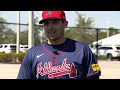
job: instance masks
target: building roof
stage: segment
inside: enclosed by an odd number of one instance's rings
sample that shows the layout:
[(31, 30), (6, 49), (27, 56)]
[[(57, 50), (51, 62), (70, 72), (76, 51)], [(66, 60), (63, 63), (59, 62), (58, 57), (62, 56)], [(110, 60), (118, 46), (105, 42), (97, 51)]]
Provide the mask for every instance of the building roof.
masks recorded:
[[(98, 44), (105, 45), (120, 45), (120, 34), (117, 34), (112, 36), (99, 40), (98, 39)], [(91, 44), (97, 44), (97, 41), (96, 41)]]

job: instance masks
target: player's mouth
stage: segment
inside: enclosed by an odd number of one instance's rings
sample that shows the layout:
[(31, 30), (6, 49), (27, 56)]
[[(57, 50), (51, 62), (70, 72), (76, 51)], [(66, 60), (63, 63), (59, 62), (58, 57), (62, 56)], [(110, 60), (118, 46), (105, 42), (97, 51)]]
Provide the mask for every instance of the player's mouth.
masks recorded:
[(50, 34), (55, 34), (57, 32), (55, 31), (51, 32), (47, 32)]
[(57, 37), (57, 33), (56, 32), (58, 31), (51, 31), (47, 33), (49, 34), (48, 35), (50, 39), (55, 39)]

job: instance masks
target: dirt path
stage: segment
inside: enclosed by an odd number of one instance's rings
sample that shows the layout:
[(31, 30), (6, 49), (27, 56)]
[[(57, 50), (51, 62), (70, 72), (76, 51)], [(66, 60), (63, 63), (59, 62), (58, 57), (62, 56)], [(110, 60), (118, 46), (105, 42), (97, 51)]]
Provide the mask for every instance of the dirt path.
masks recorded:
[[(102, 73), (100, 77), (102, 79), (120, 79), (120, 61), (101, 61), (101, 60), (97, 62), (99, 63)], [(1, 64), (0, 62), (0, 79), (16, 79), (17, 77), (18, 72), (20, 67), (20, 64)]]

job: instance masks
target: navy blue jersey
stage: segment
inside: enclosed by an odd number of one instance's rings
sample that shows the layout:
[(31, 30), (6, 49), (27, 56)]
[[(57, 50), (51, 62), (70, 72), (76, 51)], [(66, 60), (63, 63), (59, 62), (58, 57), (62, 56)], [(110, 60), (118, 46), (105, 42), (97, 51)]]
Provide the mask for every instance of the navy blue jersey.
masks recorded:
[(44, 42), (37, 46), (35, 46), (28, 50), (28, 51), (22, 62), (18, 75), (17, 79), (84, 79), (96, 76), (97, 75), (99, 76), (101, 72), (100, 68), (97, 62), (94, 57), (93, 53), (92, 52), (87, 44), (70, 39), (67, 38), (65, 42), (63, 44), (57, 45), (49, 45), (46, 40), (46, 42)]

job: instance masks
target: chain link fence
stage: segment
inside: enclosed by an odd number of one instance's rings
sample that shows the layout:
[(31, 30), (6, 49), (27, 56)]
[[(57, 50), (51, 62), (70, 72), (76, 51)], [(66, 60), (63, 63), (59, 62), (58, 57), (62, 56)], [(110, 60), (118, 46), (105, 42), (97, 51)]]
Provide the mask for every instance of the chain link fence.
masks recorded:
[[(88, 28), (72, 27), (67, 27), (65, 30), (65, 36), (79, 41), (84, 42), (88, 44), (93, 48), (99, 49), (98, 48), (99, 45), (98, 40), (105, 38), (106, 38), (113, 35), (118, 34), (120, 33), (120, 29), (116, 29), (110, 30), (110, 28)], [(17, 25), (18, 25), (17, 23), (5, 22), (0, 22), (0, 44), (5, 44), (3, 43), (7, 44), (8, 42), (8, 44), (12, 43), (16, 44), (16, 39), (17, 35), (16, 37)], [(36, 42), (35, 41), (35, 45), (46, 40), (46, 37), (44, 32), (43, 27), (42, 25), (34, 25), (35, 30), (34, 31), (34, 38)], [(28, 44), (28, 24), (21, 24), (20, 22), (19, 26), (20, 24), (20, 44)]]
[[(71, 36), (74, 40), (74, 38), (79, 40), (81, 38), (90, 39), (90, 41), (87, 41), (86, 39), (85, 43), (90, 44), (91, 44), (91, 42), (97, 41), (101, 39), (106, 38), (113, 35), (118, 34), (120, 31), (120, 29), (114, 29), (116, 30), (112, 32), (112, 35), (109, 31), (109, 28), (88, 28), (72, 27), (67, 27), (65, 31), (66, 33), (67, 31), (67, 34), (71, 34)], [(18, 23), (17, 25), (17, 23), (5, 22), (0, 22), (0, 39), (5, 38), (6, 35), (11, 35), (9, 36), (15, 39), (16, 37), (15, 35), (11, 36), (13, 35), (11, 34), (16, 34), (17, 28)], [(41, 25), (34, 25), (35, 29), (34, 31), (36, 34), (36, 31), (39, 36), (44, 36), (43, 33), (44, 35), (43, 26)], [(24, 32), (25, 31), (27, 32), (26, 35), (28, 34), (28, 24), (21, 24), (20, 22), (19, 26), (20, 24), (20, 32)], [(75, 38), (76, 36), (77, 34), (79, 38)], [(85, 37), (86, 35), (90, 35), (91, 36)], [(10, 43), (14, 43), (16, 42), (12, 42)], [(70, 35), (66, 35), (68, 36)], [(38, 31), (40, 32), (37, 32)], [(73, 36), (75, 37), (72, 37)]]
[[(96, 44), (98, 40), (109, 37), (110, 36), (117, 34), (120, 32), (120, 29), (116, 29), (111, 33), (109, 30), (109, 28), (88, 28), (72, 27), (67, 27), (65, 31), (65, 35), (68, 37), (84, 42), (88, 44), (93, 44), (91, 43), (96, 41)], [(5, 22), (0, 22), (0, 38), (1, 40), (8, 37), (9, 37), (9, 42), (11, 38), (12, 39), (11, 42), (12, 43), (16, 43), (16, 37), (17, 25), (18, 25), (17, 23)], [(44, 38), (46, 41), (45, 37), (43, 27), (42, 25), (34, 25), (35, 31), (34, 29), (35, 37), (39, 36), (40, 42), (44, 41), (44, 40), (42, 40), (44, 36)], [(26, 35), (23, 36), (28, 36), (28, 24), (21, 24), (20, 22), (19, 26), (20, 24), (20, 30), (21, 34), (26, 31), (27, 32)], [(69, 34), (71, 35), (68, 35)], [(7, 41), (6, 42), (7, 44)], [(27, 41), (26, 42), (27, 44)]]

